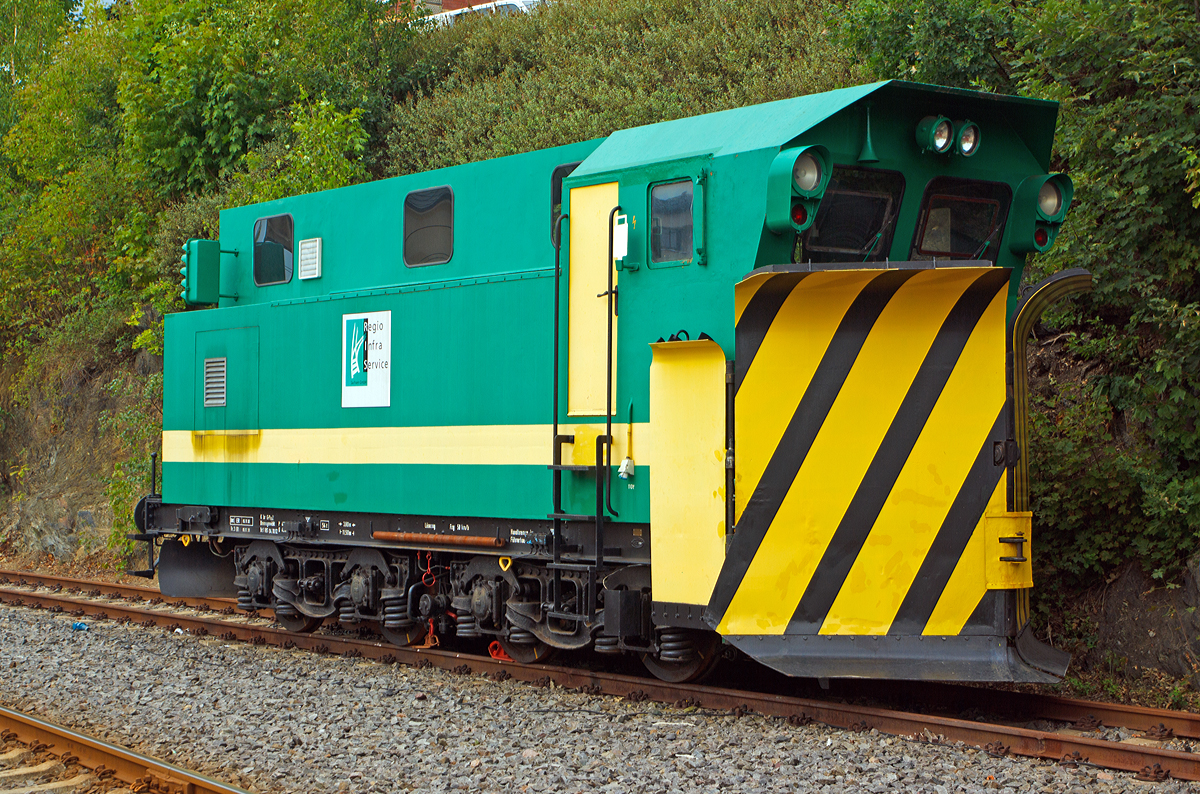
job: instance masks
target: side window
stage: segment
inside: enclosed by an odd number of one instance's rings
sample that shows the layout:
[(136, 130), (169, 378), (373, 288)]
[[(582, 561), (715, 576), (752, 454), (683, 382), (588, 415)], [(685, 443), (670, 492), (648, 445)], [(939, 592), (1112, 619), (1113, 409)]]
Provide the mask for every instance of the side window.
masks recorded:
[(253, 276), (256, 285), (260, 286), (290, 282), (293, 271), (293, 220), (292, 215), (287, 214), (258, 219), (254, 225), (254, 234)]
[(1012, 196), (1011, 189), (1005, 183), (938, 177), (930, 181), (923, 197), (919, 221), (910, 256), (914, 261), (935, 258), (996, 260)]
[(563, 194), (563, 181), (582, 163), (577, 162), (556, 166), (552, 173), (551, 196), (551, 221), (550, 230), (552, 243), (557, 232), (557, 224), (561, 214)]
[(449, 186), (409, 192), (404, 203), (404, 231), (403, 254), (405, 264), (410, 267), (440, 264), (450, 261), (453, 254), (453, 192)]
[(650, 213), (650, 263), (689, 261), (693, 258), (693, 184), (690, 179), (653, 186), (651, 190)]

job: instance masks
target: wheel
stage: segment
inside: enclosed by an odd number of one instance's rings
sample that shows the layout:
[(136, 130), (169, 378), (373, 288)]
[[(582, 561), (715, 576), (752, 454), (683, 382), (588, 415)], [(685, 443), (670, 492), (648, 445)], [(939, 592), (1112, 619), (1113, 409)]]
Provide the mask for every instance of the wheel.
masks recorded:
[[(523, 664), (545, 663), (553, 657), (558, 649), (542, 641), (535, 638), (533, 642), (514, 642), (509, 639), (499, 638), (498, 641), (503, 649), (513, 661)], [(514, 631), (513, 634), (525, 634), (527, 633)]]
[(406, 647), (415, 644), (425, 637), (427, 630), (427, 625), (422, 622), (417, 622), (406, 628), (400, 629), (387, 629), (381, 623), (379, 627), (382, 634), (390, 643), (399, 647)]
[(323, 618), (314, 618), (298, 613), (291, 616), (282, 615), (276, 612), (275, 617), (275, 621), (288, 631), (296, 633), (309, 633), (317, 629), (323, 622)]
[(649, 654), (641, 654), (643, 664), (656, 678), (671, 683), (682, 683), (699, 681), (712, 671), (720, 657), (721, 647), (720, 636), (714, 632), (682, 629), (666, 629), (660, 635), (660, 643), (664, 653), (670, 651), (682, 657), (680, 661), (671, 661)]

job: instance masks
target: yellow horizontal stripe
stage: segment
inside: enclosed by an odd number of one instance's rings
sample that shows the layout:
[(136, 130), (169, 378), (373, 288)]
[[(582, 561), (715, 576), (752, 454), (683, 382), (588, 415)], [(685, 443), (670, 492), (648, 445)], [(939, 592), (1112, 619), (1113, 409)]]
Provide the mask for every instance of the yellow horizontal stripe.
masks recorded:
[[(1007, 293), (1003, 290), (995, 296), (970, 337), (875, 522), (821, 628), (820, 634), (886, 634), (979, 452), (978, 445), (992, 427), (1005, 399), (1004, 315)], [(965, 284), (948, 284), (951, 298), (957, 298), (977, 274), (973, 271)]]
[[(941, 272), (925, 271), (908, 280), (885, 307), (869, 333), (853, 365), (725, 616), (731, 634), (783, 634), (831, 539), (860, 484), (941, 325), (972, 276), (947, 279)], [(796, 404), (800, 397), (788, 392), (785, 401)]]
[[(506, 425), (345, 428), (271, 429), (216, 434), (187, 431), (163, 431), (163, 462), (168, 463), (271, 463), (344, 465), (355, 464), (544, 466), (552, 462), (551, 425)], [(634, 444), (639, 455), (634, 464), (649, 467), (652, 448), (649, 423), (633, 423)], [(629, 424), (614, 424), (613, 465), (625, 457)], [(573, 433), (574, 425), (562, 424), (559, 433)], [(564, 460), (571, 460), (571, 445), (564, 446)]]

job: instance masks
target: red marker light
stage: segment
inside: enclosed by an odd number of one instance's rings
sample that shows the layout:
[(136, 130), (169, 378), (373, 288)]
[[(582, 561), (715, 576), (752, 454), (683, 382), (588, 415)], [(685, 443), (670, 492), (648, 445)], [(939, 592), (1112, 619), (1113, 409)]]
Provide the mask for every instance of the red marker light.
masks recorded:
[(1033, 237), (1035, 242), (1038, 247), (1045, 247), (1048, 242), (1048, 234), (1046, 230), (1042, 228), (1037, 228)]
[(799, 202), (795, 202), (791, 208), (791, 219), (792, 223), (798, 226), (803, 226), (807, 220), (807, 211), (803, 203)]

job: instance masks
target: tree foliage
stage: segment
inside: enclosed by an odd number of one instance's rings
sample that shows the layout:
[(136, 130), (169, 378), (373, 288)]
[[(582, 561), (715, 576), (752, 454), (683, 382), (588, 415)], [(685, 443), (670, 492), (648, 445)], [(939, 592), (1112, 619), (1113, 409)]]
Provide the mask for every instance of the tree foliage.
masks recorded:
[(984, 1), (924, 4), (907, 0), (865, 0), (851, 7), (840, 32), (878, 75), (1009, 90), (1062, 102), (1054, 167), (1070, 174), (1076, 186), (1075, 203), (1054, 249), (1027, 271), (1031, 279), (1069, 267), (1085, 267), (1095, 275), (1096, 290), (1053, 320), (1072, 340), (1067, 349), (1077, 376), (1040, 395), (1030, 453), (1041, 553), (1073, 582), (1088, 583), (1128, 559), (1138, 559), (1159, 578), (1177, 571), (1200, 546), (1200, 208), (1197, 152), (1200, 127), (1200, 10), (1192, 0), (1050, 0)]

